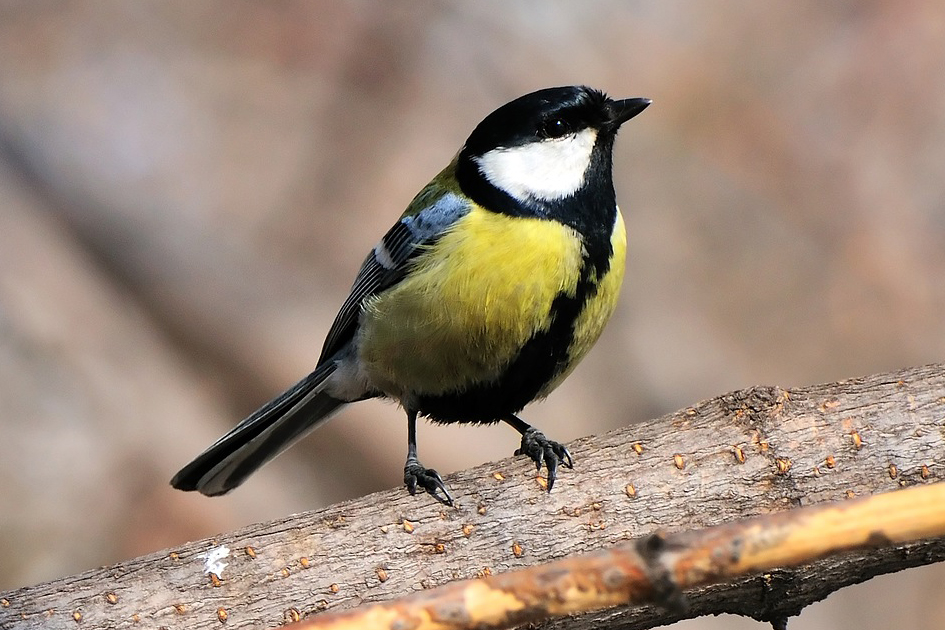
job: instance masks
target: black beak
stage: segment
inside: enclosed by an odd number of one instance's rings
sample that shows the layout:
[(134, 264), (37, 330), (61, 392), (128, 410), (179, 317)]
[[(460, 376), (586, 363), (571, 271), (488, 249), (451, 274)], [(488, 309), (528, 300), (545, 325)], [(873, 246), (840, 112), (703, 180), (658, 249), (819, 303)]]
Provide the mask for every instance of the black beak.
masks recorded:
[(626, 99), (609, 101), (607, 104), (608, 118), (605, 125), (611, 130), (616, 131), (622, 124), (640, 113), (650, 105), (652, 101), (647, 98), (630, 98)]

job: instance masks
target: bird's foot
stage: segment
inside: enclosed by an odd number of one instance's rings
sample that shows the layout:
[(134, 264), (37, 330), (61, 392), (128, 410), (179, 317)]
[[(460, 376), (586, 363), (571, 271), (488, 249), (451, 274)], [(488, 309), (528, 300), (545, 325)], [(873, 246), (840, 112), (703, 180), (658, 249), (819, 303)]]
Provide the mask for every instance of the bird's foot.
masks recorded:
[(439, 501), (449, 506), (453, 506), (453, 499), (439, 474), (433, 469), (423, 467), (415, 458), (407, 459), (404, 469), (404, 482), (410, 494), (415, 495), (418, 488), (422, 488)]
[(555, 481), (558, 464), (562, 464), (573, 469), (573, 461), (570, 453), (564, 445), (548, 439), (543, 433), (532, 427), (530, 427), (522, 433), (521, 445), (513, 454), (518, 455), (524, 454), (531, 458), (536, 464), (536, 468), (539, 472), (543, 463), (547, 469), (547, 490), (551, 491)]

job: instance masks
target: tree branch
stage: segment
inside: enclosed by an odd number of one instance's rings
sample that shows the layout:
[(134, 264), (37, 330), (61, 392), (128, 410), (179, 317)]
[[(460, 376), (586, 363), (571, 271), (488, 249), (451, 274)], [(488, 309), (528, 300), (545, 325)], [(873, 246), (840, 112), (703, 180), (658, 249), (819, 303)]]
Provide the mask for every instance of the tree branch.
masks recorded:
[(391, 601), (317, 615), (302, 624), (298, 630), (393, 630), (400, 627), (415, 630), (501, 630), (553, 618), (629, 604), (653, 603), (684, 613), (687, 605), (681, 591), (686, 588), (722, 582), (762, 571), (802, 565), (820, 558), (855, 550), (865, 554), (875, 547), (945, 536), (945, 484), (938, 483), (836, 503), (795, 509), (666, 536), (655, 534), (602, 550), (485, 578), (459, 581)]
[[(454, 580), (504, 572), (607, 547), (658, 531), (675, 532), (933, 481), (942, 477), (945, 449), (945, 366), (935, 365), (824, 385), (787, 390), (774, 387), (755, 387), (724, 395), (662, 418), (573, 442), (575, 469), (562, 472), (552, 494), (544, 493), (531, 463), (516, 457), (449, 475), (458, 507), (449, 510), (426, 497), (411, 497), (399, 488), (124, 562), (114, 566), (0, 594), (0, 628), (120, 628), (124, 627), (213, 628), (251, 624), (268, 628), (330, 608), (348, 608), (367, 602), (387, 600)], [(861, 556), (833, 556), (798, 569), (780, 570), (688, 592), (688, 613), (653, 606), (629, 607), (548, 623), (544, 626), (644, 628), (703, 613), (733, 612), (771, 620), (782, 619), (843, 586), (880, 574), (945, 558), (945, 540), (879, 548)], [(203, 572), (219, 556), (214, 573)]]

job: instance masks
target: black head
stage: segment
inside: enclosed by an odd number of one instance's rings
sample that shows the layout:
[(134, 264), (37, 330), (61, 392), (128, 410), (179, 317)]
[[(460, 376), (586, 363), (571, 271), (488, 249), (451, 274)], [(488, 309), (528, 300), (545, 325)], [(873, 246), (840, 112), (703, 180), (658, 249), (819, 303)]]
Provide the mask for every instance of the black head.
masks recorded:
[(491, 210), (514, 214), (558, 215), (564, 202), (575, 197), (607, 197), (601, 203), (615, 205), (611, 175), (613, 141), (619, 126), (650, 105), (649, 99), (635, 98), (614, 101), (600, 91), (582, 86), (570, 86), (543, 89), (515, 99), (489, 114), (472, 132), (460, 153), (457, 174), (463, 191), (481, 205)]
[(610, 99), (603, 92), (583, 86), (569, 86), (543, 89), (520, 97), (500, 107), (486, 117), (475, 129), (466, 141), (464, 152), (470, 156), (481, 156), (494, 148), (510, 148), (551, 138), (557, 138), (589, 128), (615, 133), (621, 124), (639, 113), (651, 103), (648, 99), (635, 98), (618, 101)]

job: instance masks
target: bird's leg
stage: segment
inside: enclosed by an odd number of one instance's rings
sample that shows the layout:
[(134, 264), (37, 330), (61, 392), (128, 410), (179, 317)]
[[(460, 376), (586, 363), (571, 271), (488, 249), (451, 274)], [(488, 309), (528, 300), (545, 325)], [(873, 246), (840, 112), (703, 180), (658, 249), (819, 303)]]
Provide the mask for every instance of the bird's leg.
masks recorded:
[(543, 462), (547, 469), (547, 488), (550, 493), (555, 480), (558, 464), (562, 463), (569, 468), (573, 468), (573, 461), (570, 453), (564, 445), (548, 439), (544, 434), (513, 414), (509, 414), (501, 419), (521, 433), (521, 444), (514, 454), (519, 455), (523, 454), (529, 456), (536, 464), (536, 468), (540, 471)]
[[(422, 488), (438, 500), (447, 505), (452, 506), (453, 500), (439, 474), (433, 469), (426, 468), (420, 464), (417, 454), (416, 426), (418, 411), (407, 408), (408, 424), (408, 448), (407, 457), (404, 469), (404, 482), (411, 495), (415, 494), (418, 487)], [(438, 491), (442, 492), (443, 496), (438, 495)]]

